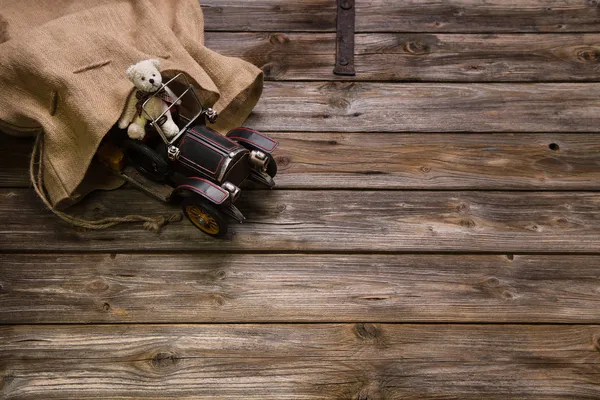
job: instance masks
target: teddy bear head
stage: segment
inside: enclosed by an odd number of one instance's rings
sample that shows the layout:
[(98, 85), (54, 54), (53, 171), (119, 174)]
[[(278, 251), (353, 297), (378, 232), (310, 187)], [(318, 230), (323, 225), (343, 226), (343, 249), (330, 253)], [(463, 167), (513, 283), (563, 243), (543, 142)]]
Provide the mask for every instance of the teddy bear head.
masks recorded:
[(127, 76), (137, 89), (146, 92), (151, 93), (156, 91), (161, 87), (162, 81), (161, 75), (158, 69), (160, 64), (159, 60), (155, 59), (147, 59), (130, 66), (126, 72)]

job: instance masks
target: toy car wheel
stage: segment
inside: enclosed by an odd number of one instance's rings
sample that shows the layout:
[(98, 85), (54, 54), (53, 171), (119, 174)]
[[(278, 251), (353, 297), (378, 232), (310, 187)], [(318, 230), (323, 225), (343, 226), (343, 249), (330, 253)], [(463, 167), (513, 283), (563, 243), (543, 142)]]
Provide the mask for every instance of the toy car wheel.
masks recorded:
[(272, 178), (274, 178), (276, 175), (278, 170), (276, 161), (275, 160), (272, 156), (272, 155), (269, 154), (268, 156), (269, 158), (266, 171), (268, 175)]
[(194, 196), (191, 196), (184, 199), (182, 203), (182, 208), (185, 215), (194, 226), (210, 236), (219, 238), (224, 236), (227, 232), (227, 223), (222, 213), (212, 205)]
[(147, 177), (155, 181), (163, 181), (168, 173), (169, 171), (169, 163), (155, 151), (145, 144), (134, 140), (126, 140), (124, 144), (126, 151), (127, 157), (131, 165)]

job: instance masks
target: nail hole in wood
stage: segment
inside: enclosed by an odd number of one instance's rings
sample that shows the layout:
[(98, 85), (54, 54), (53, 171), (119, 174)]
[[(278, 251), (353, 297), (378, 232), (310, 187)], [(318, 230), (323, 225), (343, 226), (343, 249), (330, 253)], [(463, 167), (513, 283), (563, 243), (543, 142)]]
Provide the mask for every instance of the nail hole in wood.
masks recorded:
[(554, 151), (558, 151), (560, 148), (558, 144), (556, 143), (553, 143), (549, 144), (549, 149)]

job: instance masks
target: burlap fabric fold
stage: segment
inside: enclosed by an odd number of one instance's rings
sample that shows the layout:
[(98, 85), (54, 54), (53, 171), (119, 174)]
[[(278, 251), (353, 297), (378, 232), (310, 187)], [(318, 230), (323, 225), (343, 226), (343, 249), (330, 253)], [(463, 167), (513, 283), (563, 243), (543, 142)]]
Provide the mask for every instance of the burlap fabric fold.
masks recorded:
[(46, 190), (52, 205), (68, 204), (92, 189), (110, 187), (115, 184), (107, 175), (89, 168), (100, 141), (118, 119), (133, 86), (124, 73), (129, 65), (148, 58), (160, 58), (163, 73), (185, 72), (197, 87), (199, 96), (205, 106), (213, 106), (220, 114), (215, 129), (225, 131), (241, 124), (257, 102), (262, 90), (262, 71), (245, 61), (220, 55), (204, 47), (203, 18), (201, 7), (196, 0), (36, 0), (0, 0), (0, 130), (10, 134), (32, 135), (43, 130), (42, 171)]

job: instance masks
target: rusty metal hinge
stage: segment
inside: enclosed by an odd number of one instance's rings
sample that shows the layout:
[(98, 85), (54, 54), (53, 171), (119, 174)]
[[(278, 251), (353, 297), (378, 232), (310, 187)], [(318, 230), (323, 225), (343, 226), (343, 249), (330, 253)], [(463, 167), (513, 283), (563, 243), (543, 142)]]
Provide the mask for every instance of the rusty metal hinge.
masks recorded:
[(336, 51), (336, 64), (333, 72), (337, 75), (348, 75), (355, 76), (354, 63), (354, 41), (355, 19), (355, 0), (337, 0), (337, 22)]

